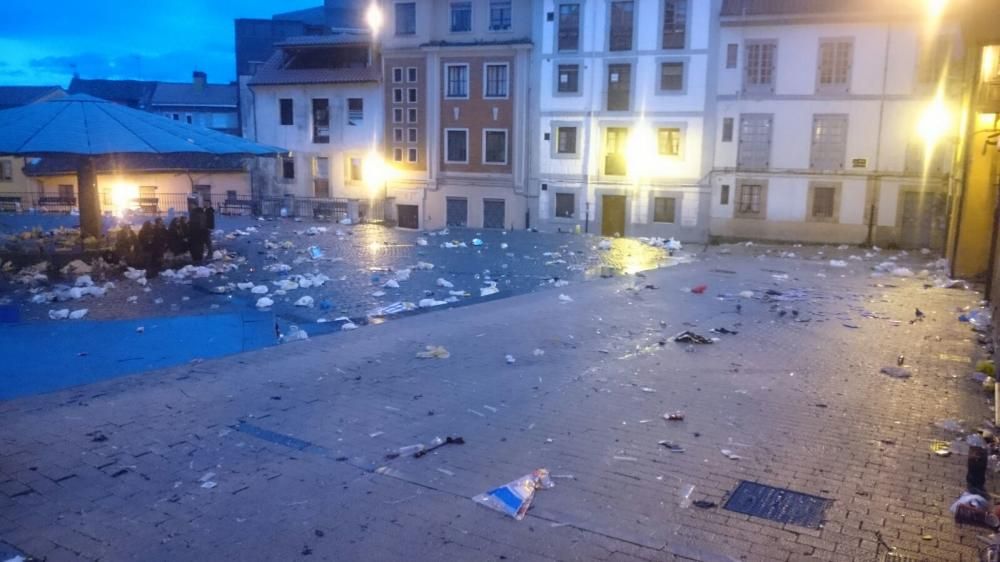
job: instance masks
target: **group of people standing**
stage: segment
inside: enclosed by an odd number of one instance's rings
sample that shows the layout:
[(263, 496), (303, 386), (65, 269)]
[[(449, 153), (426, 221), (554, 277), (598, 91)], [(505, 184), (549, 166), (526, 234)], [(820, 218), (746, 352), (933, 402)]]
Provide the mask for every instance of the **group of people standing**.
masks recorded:
[(168, 225), (160, 218), (144, 222), (137, 234), (128, 223), (122, 226), (115, 237), (114, 250), (116, 257), (132, 267), (145, 269), (148, 277), (156, 277), (162, 268), (165, 255), (169, 251), (175, 258), (189, 252), (194, 263), (202, 263), (206, 254), (210, 257), (213, 252), (211, 234), (215, 227), (214, 208), (194, 206), (189, 208), (189, 217), (177, 217), (172, 219)]

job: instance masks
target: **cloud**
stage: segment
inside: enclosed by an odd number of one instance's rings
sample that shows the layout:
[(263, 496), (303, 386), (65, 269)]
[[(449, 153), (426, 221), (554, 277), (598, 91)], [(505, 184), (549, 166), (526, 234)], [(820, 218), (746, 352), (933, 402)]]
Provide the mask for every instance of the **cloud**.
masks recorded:
[(42, 57), (29, 60), (27, 66), (32, 70), (42, 74), (66, 76), (68, 78), (76, 73), (85, 78), (135, 79), (170, 81), (185, 81), (190, 79), (192, 70), (208, 71), (211, 82), (226, 82), (232, 79), (233, 69), (232, 54), (227, 51), (188, 51), (184, 50), (151, 55), (133, 54), (110, 56), (93, 52), (67, 56), (63, 55)]

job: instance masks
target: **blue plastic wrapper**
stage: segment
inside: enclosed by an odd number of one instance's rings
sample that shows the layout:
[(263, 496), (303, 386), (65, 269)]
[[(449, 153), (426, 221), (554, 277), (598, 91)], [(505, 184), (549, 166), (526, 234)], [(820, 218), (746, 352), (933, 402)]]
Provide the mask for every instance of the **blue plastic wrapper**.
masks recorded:
[(554, 484), (549, 477), (548, 469), (537, 469), (531, 473), (508, 483), (500, 487), (474, 497), (473, 501), (490, 508), (504, 513), (518, 521), (523, 519), (531, 504), (536, 490), (552, 488)]

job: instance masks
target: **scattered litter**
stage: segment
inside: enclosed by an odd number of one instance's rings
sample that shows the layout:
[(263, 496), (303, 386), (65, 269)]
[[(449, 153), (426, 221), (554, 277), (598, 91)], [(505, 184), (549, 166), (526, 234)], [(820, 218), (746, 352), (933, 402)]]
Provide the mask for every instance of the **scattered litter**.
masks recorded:
[(703, 285), (698, 285), (690, 289), (690, 292), (696, 294), (704, 294), (707, 289), (707, 285), (701, 284)]
[(488, 492), (475, 496), (472, 500), (481, 505), (504, 513), (517, 520), (522, 520), (529, 508), (534, 497), (536, 489), (551, 489), (555, 485), (549, 477), (547, 469), (538, 469), (531, 473)]
[(346, 322), (341, 325), (341, 330), (344, 331), (354, 330), (358, 328), (358, 326), (354, 323), (350, 321)]
[(936, 440), (931, 442), (930, 448), (933, 453), (938, 456), (942, 457), (946, 457), (951, 456), (952, 452), (950, 448), (950, 443), (945, 441), (938, 441)]
[(613, 459), (618, 461), (633, 462), (637, 462), (639, 458), (628, 456), (619, 456), (617, 455), (613, 457)]
[(739, 460), (743, 458), (739, 455), (735, 454), (729, 449), (721, 449), (720, 452), (730, 460)]
[(662, 440), (657, 443), (674, 453), (683, 453), (685, 452), (684, 448), (680, 445), (676, 443), (664, 440)]
[(309, 338), (308, 333), (304, 330), (295, 325), (291, 325), (287, 334), (283, 334), (281, 337), (282, 342), (288, 342), (302, 340), (306, 340)]
[(75, 320), (82, 319), (88, 314), (89, 310), (87, 309), (80, 309), (72, 311), (69, 315), (69, 318)]
[(752, 291), (746, 290), (740, 292), (739, 295), (741, 298), (750, 299), (754, 297), (754, 292)]
[(303, 296), (294, 303), (296, 307), (307, 307), (312, 308), (314, 305), (314, 301), (313, 297), (309, 296)]
[(478, 238), (474, 238), (472, 241), (472, 245), (475, 246), (481, 246), (483, 245), (483, 241), (482, 240)]
[(449, 288), (449, 289), (454, 287), (454, 284), (450, 282), (443, 278), (438, 278), (435, 284), (439, 287), (445, 288)]
[(714, 340), (702, 336), (691, 331), (685, 330), (671, 338), (674, 342), (683, 343), (708, 344), (713, 344)]
[(65, 319), (69, 317), (70, 313), (69, 309), (60, 309), (56, 310), (49, 310), (48, 313), (49, 318), (53, 320), (60, 320)]
[(953, 419), (943, 419), (945, 420), (940, 420), (934, 424), (937, 427), (944, 430), (956, 433), (963, 433), (964, 429), (961, 422), (957, 420)]
[(533, 355), (537, 357), (542, 356), (545, 354), (545, 351), (541, 349), (537, 348), (533, 351)]
[(416, 452), (413, 456), (419, 458), (431, 452), (432, 451), (449, 444), (461, 445), (466, 443), (462, 437), (456, 437), (448, 436), (445, 440), (438, 437), (431, 441), (430, 445), (426, 448)]
[(266, 285), (257, 285), (252, 287), (251, 292), (251, 293), (256, 294), (264, 294), (268, 293), (269, 289)]
[(480, 296), (483, 297), (489, 296), (495, 294), (499, 292), (499, 290), (494, 283), (489, 286), (481, 288), (480, 291)]
[(706, 500), (696, 500), (691, 504), (697, 507), (703, 509), (709, 509), (717, 507), (717, 503)]
[(421, 358), (429, 358), (446, 359), (450, 357), (450, 353), (442, 346), (435, 346), (427, 345), (425, 351), (417, 352), (416, 357)]
[(507, 364), (513, 364), (516, 362), (516, 358), (512, 355), (508, 353), (505, 357), (505, 360)]
[(201, 484), (201, 488), (207, 489), (211, 489), (217, 487), (217, 483), (213, 481), (206, 481)]
[(256, 303), (256, 307), (261, 309), (266, 308), (273, 306), (274, 302), (273, 300), (267, 297), (261, 297)]
[(842, 268), (847, 267), (847, 262), (842, 260), (831, 260), (830, 259), (829, 264), (831, 267), (835, 267)]
[(911, 377), (911, 372), (907, 369), (897, 366), (888, 366), (881, 368), (880, 372), (894, 378), (899, 378), (903, 379)]
[(421, 299), (418, 303), (419, 308), (427, 308), (439, 306), (447, 304), (446, 301), (437, 300), (432, 298)]
[(692, 484), (685, 484), (680, 491), (681, 499), (679, 506), (685, 509), (691, 506), (691, 502), (690, 498), (694, 491), (696, 487)]
[(449, 470), (439, 467), (435, 469), (437, 470), (437, 471), (449, 476), (453, 476), (456, 474), (455, 473)]
[(665, 420), (672, 421), (682, 421), (685, 419), (685, 415), (683, 411), (676, 411), (672, 412), (666, 413), (662, 416)]
[(560, 294), (559, 297), (560, 302), (564, 303), (568, 303), (573, 302), (573, 298), (568, 295), (564, 294)]

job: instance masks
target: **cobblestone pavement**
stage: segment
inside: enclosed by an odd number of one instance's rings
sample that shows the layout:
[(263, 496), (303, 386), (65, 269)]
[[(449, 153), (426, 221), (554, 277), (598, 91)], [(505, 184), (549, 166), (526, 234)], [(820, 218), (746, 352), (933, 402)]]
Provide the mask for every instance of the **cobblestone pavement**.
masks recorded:
[[(431, 313), (259, 351), (0, 403), (0, 541), (49, 560), (358, 560), (875, 560), (875, 532), (918, 560), (975, 561), (978, 529), (955, 526), (946, 508), (964, 487), (965, 456), (937, 457), (929, 449), (931, 440), (955, 437), (933, 425), (942, 418), (964, 418), (968, 427), (990, 415), (987, 401), (969, 377), (976, 344), (968, 325), (957, 322), (958, 308), (976, 305), (977, 292), (924, 288), (922, 280), (869, 276), (871, 263), (848, 261), (846, 267), (830, 267), (828, 250), (796, 249), (818, 259), (780, 258), (778, 250), (751, 247), (709, 251), (690, 264)], [(681, 507), (681, 490), (694, 484), (693, 497), (721, 504), (742, 479), (833, 499), (821, 530), (785, 525), (716, 508)], [(542, 466), (559, 476), (553, 489), (539, 491), (526, 519), (519, 523), (468, 499)], [(385, 458), (396, 448), (446, 435), (461, 435), (467, 443), (443, 447), (421, 458)], [(740, 333), (692, 349), (666, 339), (685, 328), (704, 334), (721, 326)], [(902, 381), (878, 373), (903, 353), (913, 377)], [(448, 359), (419, 359), (414, 354), (430, 344), (446, 346)], [(684, 410), (685, 421), (664, 421), (662, 414)], [(708, 284), (702, 296), (677, 289)], [(670, 452), (660, 441), (679, 443), (685, 452)], [(727, 297), (742, 291), (754, 291), (754, 298)], [(911, 324), (916, 306), (927, 316)]]

